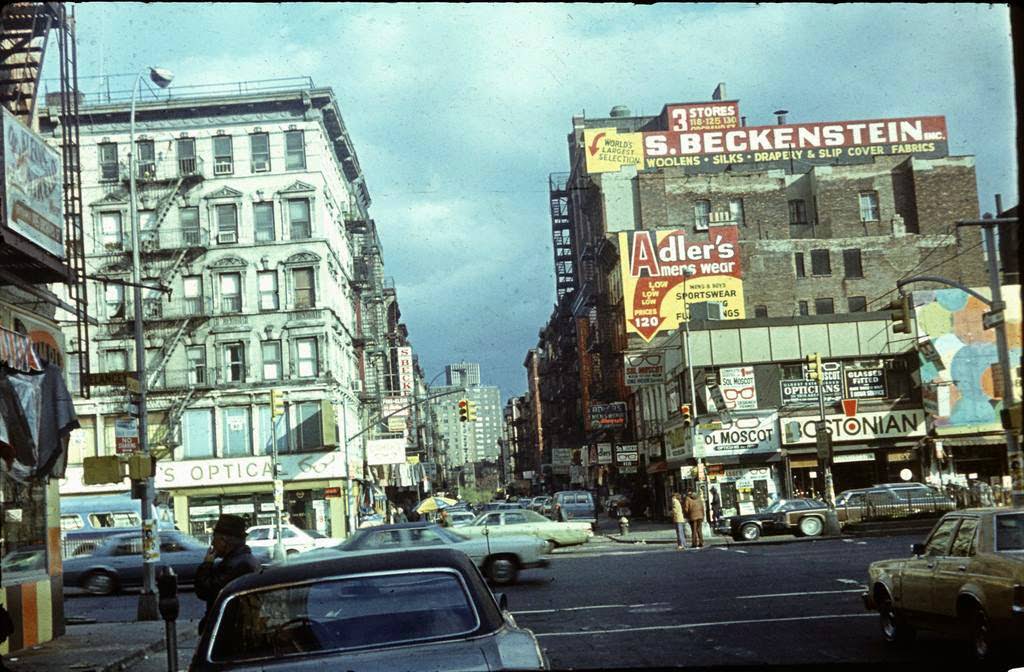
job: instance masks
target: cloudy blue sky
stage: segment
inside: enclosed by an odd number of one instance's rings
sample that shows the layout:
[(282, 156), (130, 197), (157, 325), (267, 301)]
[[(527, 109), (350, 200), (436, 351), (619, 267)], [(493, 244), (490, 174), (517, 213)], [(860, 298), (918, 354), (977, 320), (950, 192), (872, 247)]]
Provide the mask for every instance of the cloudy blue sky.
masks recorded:
[(717, 82), (724, 82), (751, 126), (774, 123), (773, 110), (788, 108), (790, 123), (923, 115), (946, 115), (952, 153), (976, 155), (981, 211), (991, 210), (996, 192), (1009, 204), (1017, 203), (1014, 88), (1008, 8), (978, 4), (658, 4), (407, 4), (77, 3), (79, 75), (87, 96), (100, 85), (89, 76), (132, 73), (149, 64), (171, 68), (180, 86), (306, 75), (335, 91), (370, 188), (373, 215), (381, 232), (387, 273), (395, 279), (404, 320), (428, 377), (459, 360), (480, 362), (485, 383), (499, 385), (505, 398), (525, 392), (524, 358), (553, 309), (555, 295), (547, 195), (548, 174), (567, 170), (566, 138), (574, 113), (601, 116), (620, 103), (638, 114), (656, 114), (665, 103), (708, 100)]

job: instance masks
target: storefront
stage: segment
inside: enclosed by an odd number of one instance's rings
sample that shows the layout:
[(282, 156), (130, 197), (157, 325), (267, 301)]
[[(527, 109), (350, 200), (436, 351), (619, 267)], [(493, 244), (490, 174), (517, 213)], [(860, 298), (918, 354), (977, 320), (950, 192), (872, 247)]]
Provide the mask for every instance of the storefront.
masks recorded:
[(783, 492), (784, 466), (781, 460), (778, 433), (778, 414), (774, 411), (731, 412), (729, 420), (697, 425), (697, 457), (703, 461), (709, 489), (717, 490), (721, 501), (723, 516), (753, 513), (763, 508)]

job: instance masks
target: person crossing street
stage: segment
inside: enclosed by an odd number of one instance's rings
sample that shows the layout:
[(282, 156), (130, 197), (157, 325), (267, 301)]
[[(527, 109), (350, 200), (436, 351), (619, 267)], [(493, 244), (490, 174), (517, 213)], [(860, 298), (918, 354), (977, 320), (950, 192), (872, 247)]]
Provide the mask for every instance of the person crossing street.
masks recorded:
[(692, 546), (695, 548), (703, 548), (704, 544), (703, 540), (702, 527), (705, 514), (705, 508), (703, 500), (699, 497), (695, 491), (690, 490), (683, 505), (683, 514), (691, 529), (692, 539)]
[(673, 493), (672, 498), (672, 519), (675, 526), (677, 538), (677, 550), (685, 550), (685, 518), (680, 493)]

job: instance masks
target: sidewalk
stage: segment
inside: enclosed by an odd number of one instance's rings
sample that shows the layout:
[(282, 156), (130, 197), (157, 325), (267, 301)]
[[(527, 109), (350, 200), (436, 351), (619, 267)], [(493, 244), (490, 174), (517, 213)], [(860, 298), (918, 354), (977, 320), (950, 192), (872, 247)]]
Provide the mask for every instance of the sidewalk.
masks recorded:
[[(31, 648), (20, 650), (3, 656), (4, 663), (13, 672), (119, 672), (135, 668), (141, 663), (148, 663), (146, 669), (166, 671), (165, 626), (164, 621), (148, 622), (99, 623), (67, 625), (65, 635)], [(187, 652), (189, 658), (197, 640), (195, 621), (179, 620), (177, 624), (179, 655), (179, 669), (186, 669), (188, 660), (180, 654)], [(152, 661), (159, 661), (159, 666), (152, 666)]]
[[(620, 533), (617, 519), (609, 519), (606, 513), (603, 520), (599, 518), (597, 534), (602, 535), (615, 542), (626, 544), (668, 544), (675, 545), (677, 541), (675, 527), (671, 522), (649, 521), (644, 519), (630, 520), (628, 533), (624, 535)], [(730, 537), (719, 535), (705, 527), (704, 534), (704, 547), (761, 544), (777, 544), (815, 540), (823, 537), (809, 538), (792, 535), (779, 535), (761, 538), (753, 542), (737, 542)], [(686, 548), (691, 548), (689, 527), (687, 525)]]

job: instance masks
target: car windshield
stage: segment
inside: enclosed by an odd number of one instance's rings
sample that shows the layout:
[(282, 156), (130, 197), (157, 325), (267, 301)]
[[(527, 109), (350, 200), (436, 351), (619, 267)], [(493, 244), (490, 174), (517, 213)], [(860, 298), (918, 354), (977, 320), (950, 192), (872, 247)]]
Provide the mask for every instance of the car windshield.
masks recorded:
[(323, 539), (328, 538), (326, 535), (316, 530), (303, 530), (309, 536), (316, 539)]
[(212, 636), (210, 658), (214, 663), (276, 658), (284, 654), (307, 653), (366, 647), (384, 647), (415, 641), (461, 636), (476, 630), (481, 622), (460, 574), (449, 571), (421, 571), (354, 576), (271, 588), (239, 594), (227, 600)]
[(786, 505), (791, 505), (790, 500), (779, 499), (772, 502), (762, 510), (765, 513), (774, 513), (782, 511), (792, 507)]
[(1024, 513), (1011, 513), (995, 515), (995, 547), (997, 552), (1017, 552), (1024, 551)]

